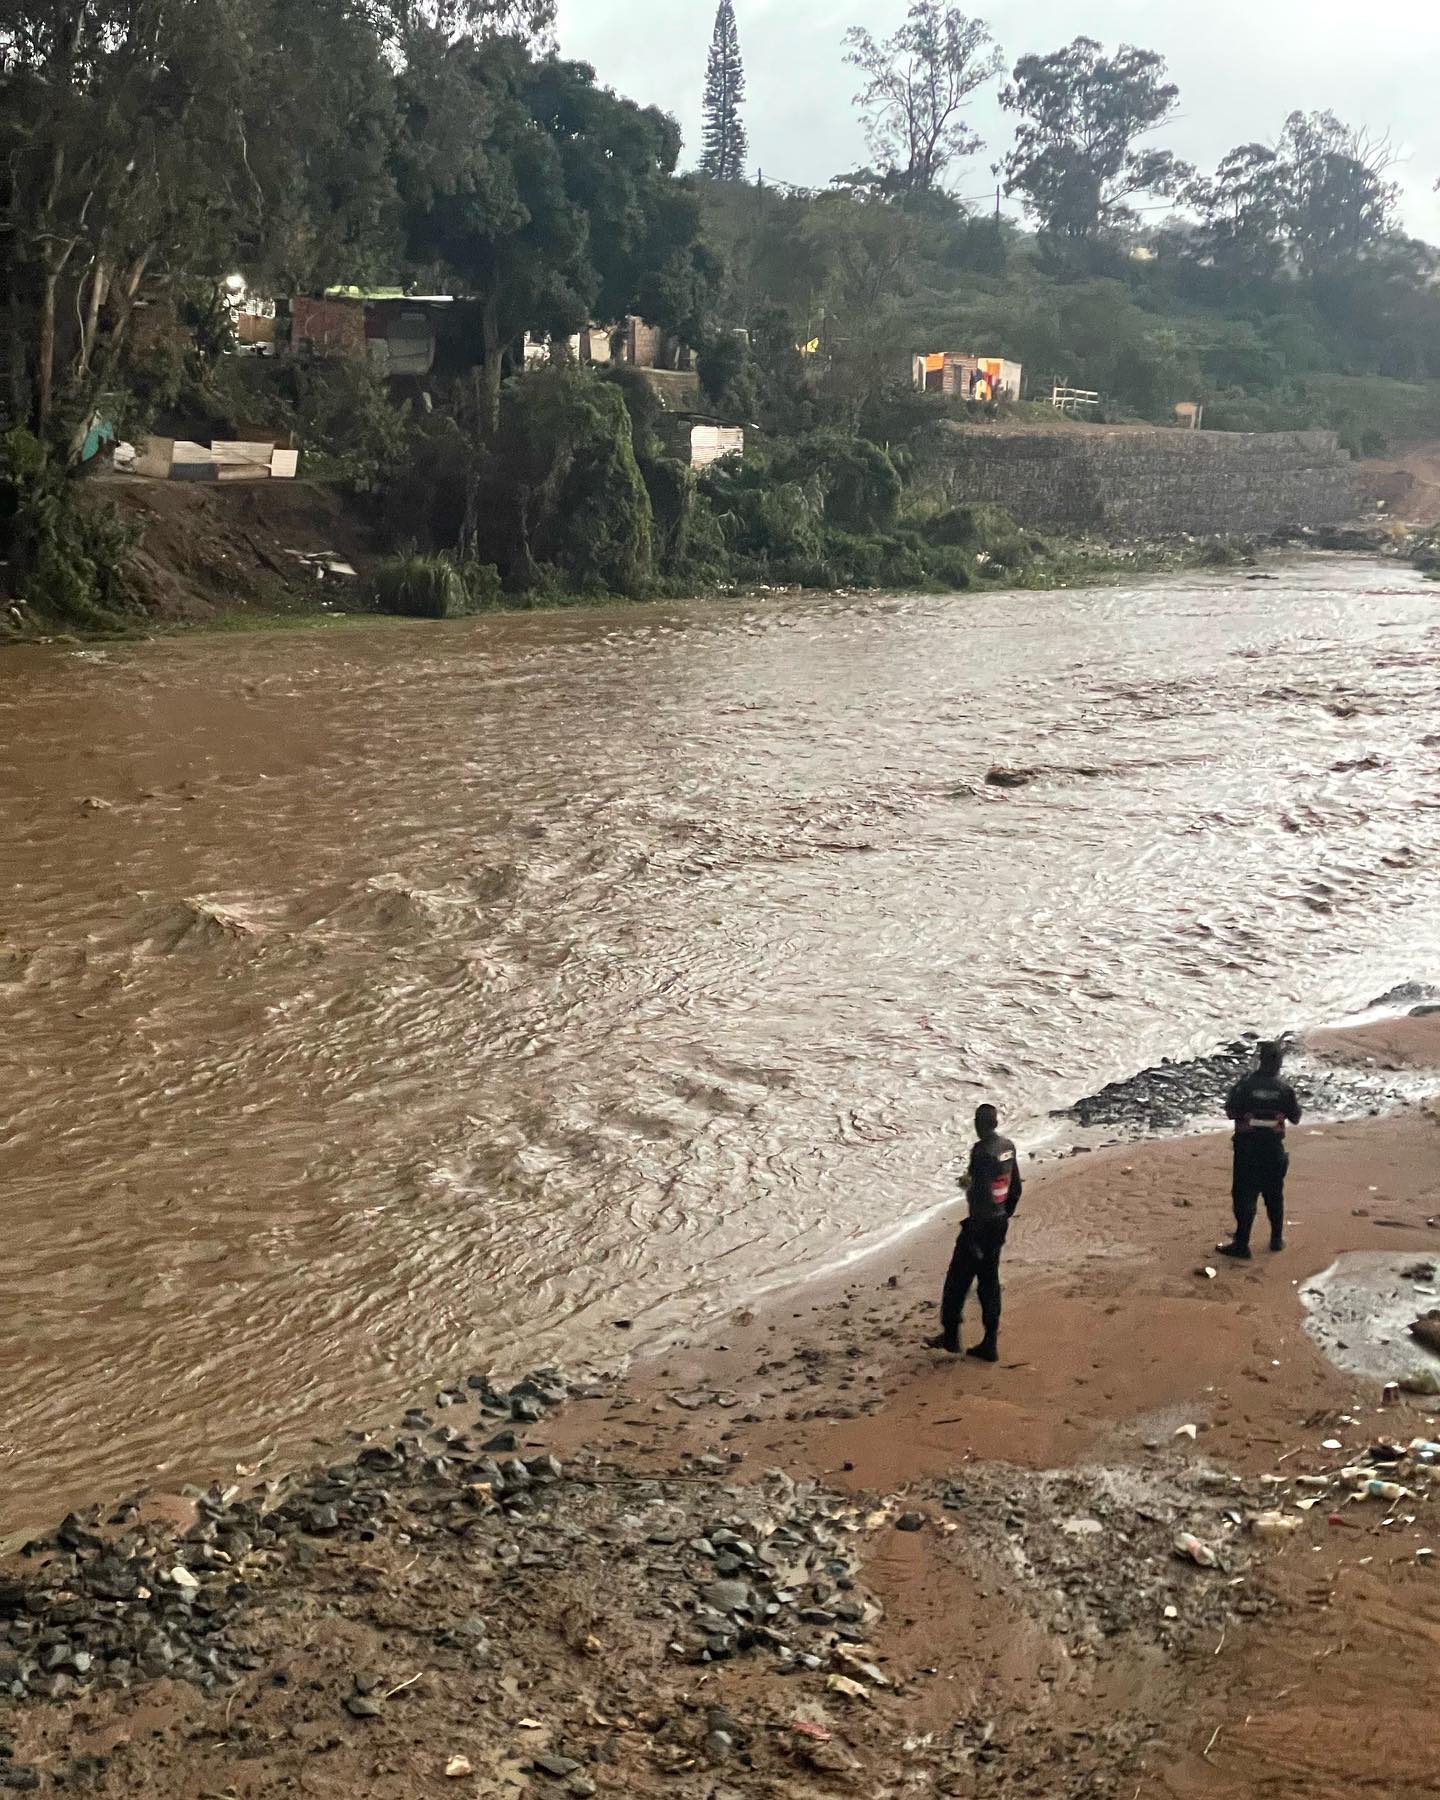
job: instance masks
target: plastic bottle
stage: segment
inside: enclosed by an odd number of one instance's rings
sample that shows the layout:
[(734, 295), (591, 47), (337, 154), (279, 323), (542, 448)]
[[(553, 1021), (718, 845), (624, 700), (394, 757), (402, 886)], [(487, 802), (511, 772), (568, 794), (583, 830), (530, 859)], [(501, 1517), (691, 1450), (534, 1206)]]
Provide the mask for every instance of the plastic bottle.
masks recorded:
[(1218, 1559), (1213, 1549), (1192, 1533), (1182, 1532), (1176, 1537), (1174, 1546), (1177, 1554), (1187, 1558), (1201, 1567), (1213, 1568), (1217, 1566)]
[(1428, 1467), (1440, 1461), (1440, 1442), (1429, 1441), (1418, 1437), (1409, 1445), (1409, 1451), (1416, 1461)]
[(1397, 1501), (1408, 1497), (1410, 1491), (1396, 1482), (1372, 1479), (1367, 1481), (1358, 1491), (1357, 1498), (1382, 1499), (1388, 1501)]
[(1257, 1535), (1266, 1536), (1287, 1536), (1299, 1530), (1302, 1523), (1301, 1518), (1289, 1516), (1277, 1511), (1271, 1511), (1254, 1516), (1250, 1522), (1251, 1531)]

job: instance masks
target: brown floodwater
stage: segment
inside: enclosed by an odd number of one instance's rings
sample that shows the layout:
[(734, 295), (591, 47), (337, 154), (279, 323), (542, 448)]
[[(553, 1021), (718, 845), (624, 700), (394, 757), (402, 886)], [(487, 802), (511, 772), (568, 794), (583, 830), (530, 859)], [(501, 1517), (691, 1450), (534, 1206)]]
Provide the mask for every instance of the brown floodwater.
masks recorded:
[[(0, 654), (1, 1171), (10, 1271), (0, 1333), (4, 1523), (155, 1476), (207, 1473), (384, 1410), (471, 1369), (615, 1358), (622, 1346), (724, 1313), (766, 1286), (862, 1252), (946, 1201), (974, 1102), (992, 1094), (1037, 1138), (1048, 1111), (1164, 1055), (1188, 1055), (1238, 1031), (1339, 1017), (1398, 981), (1440, 974), (1439, 588), (1393, 566), (1317, 557), (1262, 581), (1229, 574), (1088, 591), (943, 598), (793, 598), (624, 609)], [(992, 763), (1040, 770), (1022, 790), (986, 786)]]

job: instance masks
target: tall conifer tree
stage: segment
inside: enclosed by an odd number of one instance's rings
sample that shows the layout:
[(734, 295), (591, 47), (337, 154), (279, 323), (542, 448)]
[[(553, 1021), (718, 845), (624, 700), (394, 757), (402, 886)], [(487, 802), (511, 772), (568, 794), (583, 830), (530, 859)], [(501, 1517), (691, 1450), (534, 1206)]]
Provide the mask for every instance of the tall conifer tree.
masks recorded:
[(733, 0), (719, 0), (707, 71), (703, 105), (703, 149), (700, 166), (702, 173), (717, 180), (738, 181), (744, 179), (748, 152), (748, 141), (741, 114), (745, 93), (745, 78)]

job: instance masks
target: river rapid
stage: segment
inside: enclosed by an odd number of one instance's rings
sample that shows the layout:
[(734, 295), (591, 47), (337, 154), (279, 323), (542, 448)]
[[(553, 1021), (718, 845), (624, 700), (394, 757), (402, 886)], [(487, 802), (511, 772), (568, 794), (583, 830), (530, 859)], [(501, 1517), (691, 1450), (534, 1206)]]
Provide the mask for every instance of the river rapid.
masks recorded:
[[(1231, 573), (1053, 594), (811, 598), (645, 607), (0, 654), (0, 1167), (10, 1270), (0, 1331), (2, 1524), (157, 1476), (207, 1475), (388, 1409), (468, 1370), (605, 1359), (882, 1242), (948, 1199), (976, 1100), (990, 1095), (1038, 1142), (1051, 1110), (1164, 1055), (1185, 1056), (1238, 1033), (1337, 1018), (1399, 982), (1440, 976), (1440, 588), (1394, 565), (1315, 557), (1260, 579)], [(986, 784), (995, 764), (1037, 771), (1022, 789)]]

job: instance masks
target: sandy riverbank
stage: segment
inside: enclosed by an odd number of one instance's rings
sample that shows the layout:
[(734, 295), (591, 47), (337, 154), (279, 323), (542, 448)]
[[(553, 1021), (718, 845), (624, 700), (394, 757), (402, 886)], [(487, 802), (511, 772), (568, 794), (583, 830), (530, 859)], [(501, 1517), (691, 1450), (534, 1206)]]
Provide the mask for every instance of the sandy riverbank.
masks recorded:
[[(86, 1586), (98, 1552), (47, 1547), (16, 1564), (11, 1651), (56, 1697), (13, 1707), (13, 1763), (72, 1791), (256, 1800), (276, 1794), (679, 1795), (704, 1800), (797, 1795), (1295, 1796), (1431, 1793), (1440, 1732), (1431, 1698), (1440, 1652), (1440, 1573), (1416, 1550), (1440, 1546), (1440, 1479), (1404, 1476), (1419, 1497), (1393, 1510), (1296, 1484), (1354, 1462), (1376, 1436), (1436, 1436), (1440, 1402), (1413, 1398), (1382, 1414), (1376, 1385), (1335, 1371), (1304, 1329), (1301, 1287), (1344, 1252), (1382, 1250), (1413, 1262), (1440, 1248), (1440, 1113), (1432, 1104), (1391, 1117), (1302, 1130), (1295, 1138), (1290, 1250), (1205, 1277), (1226, 1220), (1227, 1144), (1216, 1136), (1121, 1148), (1050, 1164), (1033, 1174), (1012, 1240), (1002, 1365), (992, 1369), (923, 1350), (954, 1220), (936, 1221), (890, 1257), (736, 1319), (724, 1343), (696, 1343), (634, 1368), (625, 1383), (513, 1427), (520, 1455), (562, 1458), (563, 1478), (538, 1463), (525, 1496), (498, 1503), (483, 1447), (505, 1423), (465, 1401), (429, 1416), (467, 1442), (415, 1441), (404, 1458), (282, 1485), (245, 1510), (251, 1479), (182, 1545), (171, 1535), (196, 1509), (169, 1501), (101, 1531), (140, 1557), (110, 1599)], [(748, 1583), (775, 1612), (707, 1615), (715, 1580)], [(1405, 1022), (1410, 1066), (1440, 1061), (1440, 1019)], [(1232, 1524), (1275, 1505), (1301, 1521), (1293, 1537), (1264, 1539)], [(1217, 1547), (1221, 1568), (1200, 1570), (1172, 1555), (1182, 1526)], [(169, 1660), (210, 1687), (152, 1674)], [(119, 1657), (128, 1688), (95, 1681)]]
[(1440, 1009), (1428, 1006), (1400, 1016), (1386, 1018), (1356, 1027), (1312, 1032), (1306, 1039), (1307, 1048), (1316, 1056), (1342, 1065), (1375, 1067), (1383, 1072), (1434, 1068), (1436, 1059), (1436, 1040), (1440, 1033)]

